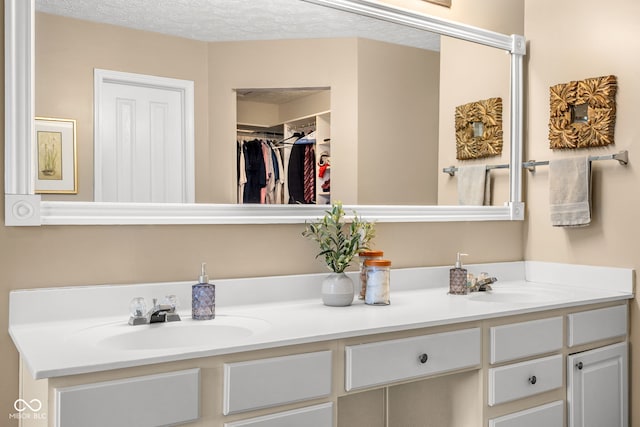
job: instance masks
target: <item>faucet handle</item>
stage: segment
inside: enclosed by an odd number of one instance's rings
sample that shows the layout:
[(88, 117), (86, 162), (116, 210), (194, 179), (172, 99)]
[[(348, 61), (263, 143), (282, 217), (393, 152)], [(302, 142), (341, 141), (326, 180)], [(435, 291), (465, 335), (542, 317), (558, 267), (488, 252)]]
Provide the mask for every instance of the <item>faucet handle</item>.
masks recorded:
[(131, 300), (129, 307), (131, 316), (138, 317), (144, 317), (147, 310), (146, 305), (144, 298), (140, 297), (136, 297)]
[(136, 297), (131, 300), (129, 307), (130, 313), (129, 324), (134, 325), (147, 323), (146, 315), (147, 311), (145, 299), (141, 297)]
[(179, 307), (179, 300), (177, 296), (172, 294), (165, 296), (162, 302), (163, 305), (167, 305), (171, 306), (174, 311), (178, 309)]

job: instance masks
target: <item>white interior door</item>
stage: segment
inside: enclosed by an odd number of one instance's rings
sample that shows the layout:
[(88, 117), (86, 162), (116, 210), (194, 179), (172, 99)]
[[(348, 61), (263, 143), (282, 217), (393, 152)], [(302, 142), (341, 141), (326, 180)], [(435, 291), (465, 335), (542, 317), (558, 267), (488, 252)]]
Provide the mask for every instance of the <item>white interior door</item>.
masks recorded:
[(95, 77), (95, 125), (95, 200), (113, 202), (190, 202), (194, 202), (194, 175), (193, 82), (102, 70), (96, 70)]

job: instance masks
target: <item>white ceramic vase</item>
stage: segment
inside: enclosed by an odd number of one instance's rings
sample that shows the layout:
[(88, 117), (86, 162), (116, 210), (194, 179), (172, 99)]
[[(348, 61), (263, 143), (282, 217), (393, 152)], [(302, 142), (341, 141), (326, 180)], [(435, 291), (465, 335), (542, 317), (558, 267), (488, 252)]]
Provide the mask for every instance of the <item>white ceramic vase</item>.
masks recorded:
[(334, 306), (339, 307), (351, 305), (354, 297), (354, 281), (343, 272), (341, 273), (332, 273), (323, 280), (321, 290), (323, 303), (328, 306)]

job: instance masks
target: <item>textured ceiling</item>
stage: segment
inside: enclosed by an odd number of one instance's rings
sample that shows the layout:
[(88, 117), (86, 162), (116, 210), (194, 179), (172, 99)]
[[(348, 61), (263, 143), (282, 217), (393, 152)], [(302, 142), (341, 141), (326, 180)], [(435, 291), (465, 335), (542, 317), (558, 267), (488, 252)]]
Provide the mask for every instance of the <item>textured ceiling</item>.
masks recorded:
[(324, 7), (298, 0), (36, 0), (36, 10), (43, 12), (134, 28), (205, 41), (224, 41), (343, 37), (360, 37), (434, 50), (439, 50), (439, 36), (427, 32)]

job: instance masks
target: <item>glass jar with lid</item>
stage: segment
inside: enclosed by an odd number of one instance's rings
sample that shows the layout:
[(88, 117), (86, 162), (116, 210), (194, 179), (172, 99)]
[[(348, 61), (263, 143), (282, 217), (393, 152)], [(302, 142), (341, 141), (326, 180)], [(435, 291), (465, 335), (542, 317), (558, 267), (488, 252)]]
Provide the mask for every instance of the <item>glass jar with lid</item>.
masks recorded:
[(359, 252), (360, 264), (360, 288), (359, 299), (364, 300), (366, 292), (367, 280), (365, 268), (364, 264), (366, 260), (373, 259), (381, 259), (385, 253), (381, 250), (366, 250)]
[(365, 303), (372, 305), (386, 305), (390, 304), (390, 273), (391, 261), (382, 259), (369, 259), (364, 262), (364, 266), (366, 274), (366, 284)]

